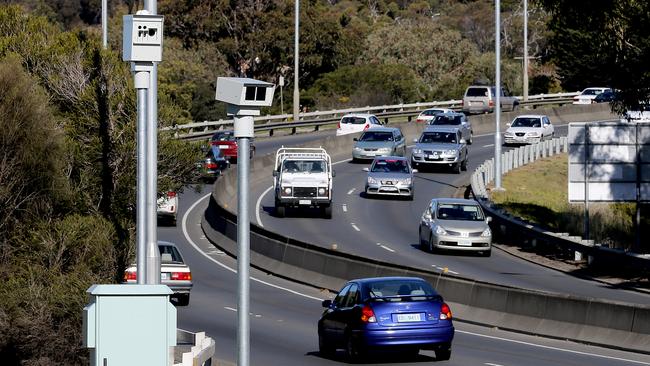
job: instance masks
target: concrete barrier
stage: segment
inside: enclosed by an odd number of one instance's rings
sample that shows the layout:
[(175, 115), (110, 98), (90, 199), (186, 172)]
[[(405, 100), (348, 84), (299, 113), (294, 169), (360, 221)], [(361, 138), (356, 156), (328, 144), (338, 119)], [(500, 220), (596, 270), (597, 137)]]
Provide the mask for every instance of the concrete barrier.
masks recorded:
[[(353, 278), (396, 275), (421, 277), (433, 284), (453, 307), (456, 317), (465, 321), (533, 334), (641, 352), (650, 353), (650, 306), (640, 306), (508, 287), (370, 259), (336, 251), (286, 237), (251, 224), (251, 266), (281, 277), (335, 291), (346, 281)], [(226, 172), (215, 184), (208, 208), (203, 216), (202, 227), (207, 237), (230, 255), (236, 256), (236, 215), (233, 204), (236, 200), (236, 169)], [(254, 158), (250, 176), (252, 182), (271, 181), (271, 172), (274, 161), (273, 155)], [(329, 151), (343, 151), (348, 155), (352, 145), (352, 139), (329, 137), (309, 146), (322, 146)], [(402, 126), (405, 134), (415, 134), (421, 126), (411, 124)]]

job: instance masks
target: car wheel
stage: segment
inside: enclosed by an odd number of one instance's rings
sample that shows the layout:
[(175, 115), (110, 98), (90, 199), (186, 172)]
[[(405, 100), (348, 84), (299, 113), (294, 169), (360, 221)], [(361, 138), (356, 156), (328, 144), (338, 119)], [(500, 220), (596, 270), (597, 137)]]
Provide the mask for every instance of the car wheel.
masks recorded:
[(426, 250), (427, 248), (426, 249), (427, 244), (425, 242), (422, 238), (422, 229), (420, 226), (418, 234), (419, 244), (419, 245), (422, 250)]
[(413, 201), (414, 199), (414, 192), (412, 192), (411, 195), (407, 196), (407, 200), (409, 201)]
[(472, 145), (473, 141), (473, 132), (470, 132), (470, 136), (468, 141), (468, 145)]
[(481, 255), (484, 257), (490, 257), (491, 255), (491, 248), (485, 251), (481, 252)]
[(428, 250), (430, 253), (434, 253), (435, 252), (435, 248), (433, 243), (433, 239), (432, 235), (430, 235), (428, 243)]
[(363, 357), (365, 352), (357, 343), (349, 333), (346, 338), (346, 345), (345, 350), (347, 359), (351, 363), (356, 363), (360, 361)]
[(280, 205), (276, 205), (275, 208), (275, 212), (276, 216), (281, 218), (285, 217), (286, 213), (286, 209), (285, 207)]
[(460, 174), (462, 169), (461, 168), (462, 163), (457, 163), (453, 165), (452, 168), (453, 173), (458, 174)]
[(436, 360), (441, 361), (445, 360), (449, 360), (451, 356), (451, 346), (442, 346), (438, 348), (435, 350)]
[(468, 158), (466, 158), (461, 164), (461, 170), (463, 171), (467, 171)]
[(354, 163), (358, 163), (359, 161), (360, 160), (354, 157), (353, 156), (351, 162)]
[(187, 306), (189, 303), (190, 298), (190, 294), (178, 294), (177, 297), (177, 306)]
[(402, 352), (404, 356), (404, 358), (411, 360), (416, 359), (419, 354), (419, 348), (407, 347), (409, 348), (405, 348)]
[(330, 357), (335, 354), (335, 349), (328, 343), (323, 335), (319, 334), (319, 352), (321, 356)]
[(326, 219), (331, 219), (332, 217), (332, 205), (323, 208), (323, 214)]

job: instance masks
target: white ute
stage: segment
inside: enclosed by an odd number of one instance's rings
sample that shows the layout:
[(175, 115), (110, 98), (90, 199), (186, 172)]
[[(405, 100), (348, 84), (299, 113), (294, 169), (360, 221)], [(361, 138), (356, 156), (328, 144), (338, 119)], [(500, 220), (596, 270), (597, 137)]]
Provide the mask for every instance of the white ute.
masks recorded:
[(287, 207), (307, 207), (321, 209), (325, 218), (331, 218), (332, 212), (332, 178), (336, 175), (333, 171), (329, 154), (322, 148), (283, 148), (277, 149), (274, 172), (275, 212), (277, 217), (284, 217)]

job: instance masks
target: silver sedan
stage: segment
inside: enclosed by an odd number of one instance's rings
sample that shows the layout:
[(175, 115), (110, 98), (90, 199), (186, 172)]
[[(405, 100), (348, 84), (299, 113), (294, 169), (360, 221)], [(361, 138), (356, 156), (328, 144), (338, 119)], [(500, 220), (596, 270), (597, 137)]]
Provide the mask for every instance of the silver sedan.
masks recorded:
[(487, 257), (491, 255), (491, 244), (492, 234), (488, 224), (492, 217), (486, 217), (480, 205), (474, 200), (447, 198), (432, 199), (429, 205), (422, 215), (419, 227), (419, 241), (422, 248), (432, 252), (439, 249), (478, 252)]
[(413, 174), (418, 171), (411, 168), (408, 159), (403, 157), (388, 156), (390, 157), (376, 157), (370, 167), (362, 169), (368, 173), (365, 185), (365, 193), (367, 196), (374, 195), (402, 196), (410, 200), (414, 199), (414, 178)]

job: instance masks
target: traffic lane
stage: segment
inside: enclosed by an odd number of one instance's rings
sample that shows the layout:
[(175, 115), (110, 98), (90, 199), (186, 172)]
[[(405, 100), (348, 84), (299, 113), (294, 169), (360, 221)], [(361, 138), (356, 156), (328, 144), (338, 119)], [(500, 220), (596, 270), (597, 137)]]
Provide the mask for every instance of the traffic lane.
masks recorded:
[(335, 136), (336, 130), (327, 130), (315, 132), (273, 137), (257, 137), (254, 142), (256, 151), (254, 152), (260, 155), (273, 154), (282, 146), (295, 146), (319, 140), (326, 137)]
[[(252, 269), (251, 276), (265, 280), (268, 284), (251, 280), (251, 364), (278, 365), (329, 365), (346, 363), (340, 351), (334, 359), (323, 359), (317, 352), (317, 340), (316, 323), (322, 311), (318, 298), (331, 298), (332, 294), (323, 293), (316, 289), (269, 276)], [(236, 339), (237, 317), (236, 308), (237, 280), (234, 272), (216, 264), (216, 260), (227, 268), (236, 268), (236, 262), (228, 256), (213, 256), (214, 260), (207, 259), (207, 253), (214, 249), (210, 243), (203, 243), (203, 234), (198, 224), (205, 206), (197, 206), (188, 215), (185, 235), (171, 228), (161, 228), (158, 233), (162, 240), (176, 240), (192, 269), (195, 282), (190, 306), (179, 308), (179, 328), (195, 331), (204, 331), (216, 341), (217, 359), (234, 362), (236, 357)], [(647, 356), (534, 337), (456, 322), (457, 331), (453, 347), (454, 351), (449, 365), (614, 365), (649, 364)], [(432, 351), (424, 351), (414, 362), (404, 362), (399, 355), (379, 355), (370, 361), (376, 364), (416, 365), (436, 359)], [(184, 216), (186, 204), (181, 203), (181, 210)]]

